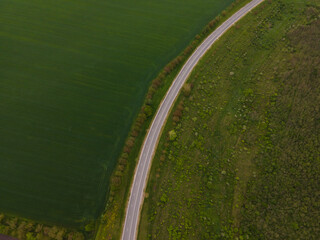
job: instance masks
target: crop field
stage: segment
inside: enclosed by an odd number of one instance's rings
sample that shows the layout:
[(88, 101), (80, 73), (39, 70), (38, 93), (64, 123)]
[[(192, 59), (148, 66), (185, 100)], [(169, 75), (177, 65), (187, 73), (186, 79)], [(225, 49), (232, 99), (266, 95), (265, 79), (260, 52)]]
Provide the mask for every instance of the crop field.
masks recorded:
[(320, 129), (319, 125), (320, 73), (320, 6), (317, 0), (273, 0), (264, 2), (241, 20), (217, 41), (195, 68), (176, 103), (165, 127), (153, 161), (141, 216), (138, 239), (166, 239), (170, 240), (183, 239), (217, 239), (221, 240), (248, 239), (317, 239), (320, 234), (319, 188), (320, 184)]
[(96, 0), (92, 1), (78, 0), (1, 0), (0, 6), (0, 211), (49, 222), (73, 225), (80, 225), (89, 220), (97, 218), (104, 206), (110, 176), (131, 124), (139, 109), (149, 84), (163, 66), (181, 51), (204, 25), (230, 4), (233, 0), (168, 0), (160, 1), (146, 0), (128, 1)]

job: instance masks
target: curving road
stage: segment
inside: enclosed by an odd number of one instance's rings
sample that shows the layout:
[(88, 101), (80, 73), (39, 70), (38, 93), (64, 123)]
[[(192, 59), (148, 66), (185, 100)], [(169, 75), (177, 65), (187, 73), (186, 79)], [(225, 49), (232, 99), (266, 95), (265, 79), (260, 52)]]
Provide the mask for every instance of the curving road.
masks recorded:
[(136, 169), (129, 200), (126, 215), (122, 236), (122, 240), (133, 240), (137, 238), (138, 226), (140, 218), (140, 212), (144, 197), (144, 193), (153, 156), (157, 145), (161, 130), (164, 125), (175, 100), (180, 90), (190, 74), (198, 62), (212, 45), (216, 41), (234, 24), (238, 21), (255, 7), (260, 4), (263, 0), (253, 0), (233, 15), (211, 34), (205, 40), (195, 51), (188, 60), (183, 67), (172, 84), (160, 106), (149, 130), (142, 149), (140, 155), (139, 161)]

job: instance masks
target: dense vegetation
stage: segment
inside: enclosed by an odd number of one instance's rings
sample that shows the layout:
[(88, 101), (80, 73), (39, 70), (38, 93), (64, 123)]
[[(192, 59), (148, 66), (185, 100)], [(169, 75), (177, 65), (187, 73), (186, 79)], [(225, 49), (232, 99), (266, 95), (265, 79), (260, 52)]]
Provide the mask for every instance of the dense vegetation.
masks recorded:
[(92, 238), (92, 233), (90, 231), (86, 232), (78, 231), (74, 229), (70, 229), (63, 227), (57, 226), (53, 226), (40, 223), (27, 219), (20, 218), (12, 216), (7, 216), (3, 214), (0, 214), (0, 239), (7, 239), (3, 237), (2, 238), (1, 233), (5, 234), (5, 236), (9, 235), (14, 237), (14, 239), (22, 240), (26, 239), (27, 240), (53, 240), (51, 239), (60, 240), (83, 240)]
[(0, 123), (0, 211), (16, 215), (20, 215), (48, 222), (77, 226), (97, 218), (103, 209), (110, 176), (130, 126), (142, 102), (150, 81), (165, 64), (182, 50), (202, 27), (233, 1), (205, 0), (200, 2), (193, 0), (164, 1), (128, 0), (117, 1), (53, 0), (45, 1), (3, 0), (0, 4), (0, 106), (1, 110)]
[(316, 239), (320, 234), (319, 188), (320, 184), (320, 136), (319, 120), (320, 84), (319, 72), (320, 66), (320, 6), (318, 1), (274, 0), (265, 2), (242, 20), (220, 39), (202, 60), (191, 76), (176, 104), (165, 128), (153, 164), (145, 198), (140, 226), (139, 239)]

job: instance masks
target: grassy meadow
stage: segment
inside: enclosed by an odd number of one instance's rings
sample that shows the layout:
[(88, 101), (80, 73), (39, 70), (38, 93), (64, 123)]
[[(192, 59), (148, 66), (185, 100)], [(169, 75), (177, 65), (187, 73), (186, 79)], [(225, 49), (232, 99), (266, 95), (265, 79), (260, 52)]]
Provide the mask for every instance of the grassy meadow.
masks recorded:
[(320, 6), (318, 1), (310, 0), (273, 0), (264, 2), (228, 31), (209, 51), (195, 69), (179, 97), (164, 129), (153, 163), (143, 206), (138, 239), (229, 239), (316, 239), (320, 234), (319, 222), (320, 148), (319, 106), (320, 32)]
[(82, 225), (98, 217), (104, 206), (110, 176), (133, 120), (142, 103), (150, 81), (166, 63), (183, 50), (205, 24), (230, 4), (233, 0), (204, 0), (200, 2), (195, 0), (135, 1), (124, 0), (118, 1), (50, 0), (46, 1), (34, 0), (1, 0), (0, 5), (0, 174), (0, 211), (43, 221), (75, 226)]

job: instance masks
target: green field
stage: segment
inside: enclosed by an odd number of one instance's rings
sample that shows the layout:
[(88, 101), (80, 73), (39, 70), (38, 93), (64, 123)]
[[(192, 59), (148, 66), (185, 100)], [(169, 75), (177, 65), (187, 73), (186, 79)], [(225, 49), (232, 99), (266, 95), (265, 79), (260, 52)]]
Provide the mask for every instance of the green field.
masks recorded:
[(133, 119), (141, 105), (150, 81), (166, 63), (179, 53), (205, 24), (230, 4), (233, 0), (204, 0), (200, 2), (196, 0), (174, 0), (157, 1), (151, 0), (123, 1), (47, 0), (1, 0), (0, 5), (0, 177), (0, 211), (49, 222), (72, 225), (78, 225), (88, 220), (97, 218), (104, 206), (109, 178)]
[(320, 4), (318, 0), (273, 0), (264, 2), (245, 17), (216, 42), (199, 63), (191, 75), (176, 103), (165, 127), (153, 162), (142, 211), (138, 239), (169, 240), (186, 239), (190, 240), (207, 239), (228, 240), (255, 239), (317, 239), (320, 234), (319, 188), (320, 184), (320, 113), (319, 108), (320, 86)]

